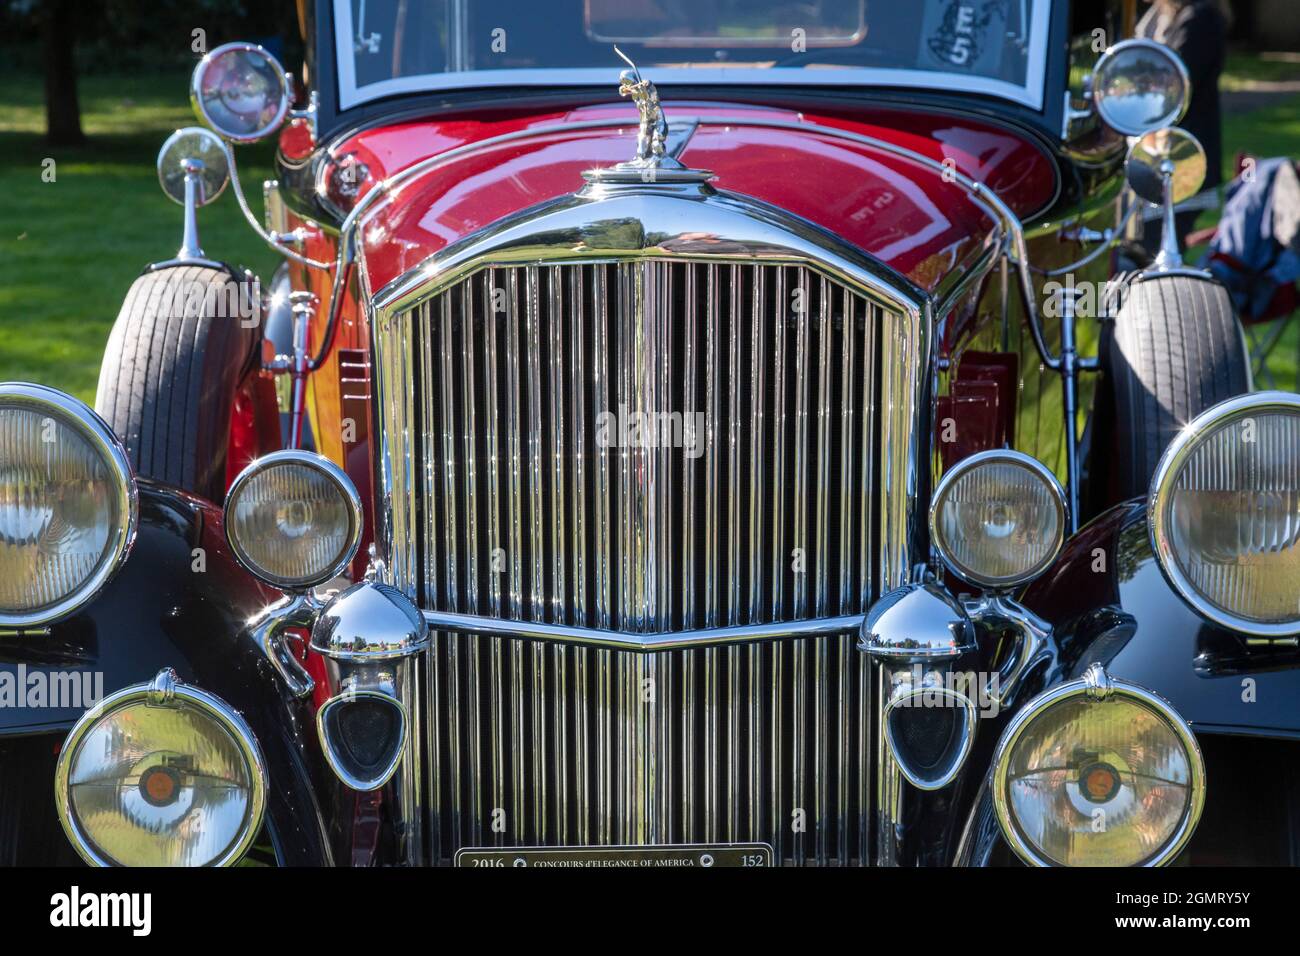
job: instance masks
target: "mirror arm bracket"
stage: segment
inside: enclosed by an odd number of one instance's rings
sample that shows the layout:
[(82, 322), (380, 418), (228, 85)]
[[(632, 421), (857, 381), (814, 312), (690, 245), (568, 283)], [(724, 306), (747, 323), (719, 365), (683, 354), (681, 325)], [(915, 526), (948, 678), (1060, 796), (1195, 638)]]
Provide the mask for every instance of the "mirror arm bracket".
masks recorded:
[(333, 262), (312, 259), (290, 248), (287, 243), (292, 234), (282, 235), (267, 232), (252, 211), (243, 190), (233, 152), (229, 143), (222, 139), (222, 148), (225, 152), (229, 168), (231, 185), (241, 212), (255, 232), (272, 248), (286, 257), (310, 268), (329, 271), (335, 267)]
[(199, 192), (202, 188), (200, 177), (204, 164), (196, 158), (185, 158), (181, 164), (184, 171), (184, 214), (182, 242), (175, 259), (187, 261), (205, 260), (205, 254), (200, 244), (197, 221), (197, 210), (199, 203)]

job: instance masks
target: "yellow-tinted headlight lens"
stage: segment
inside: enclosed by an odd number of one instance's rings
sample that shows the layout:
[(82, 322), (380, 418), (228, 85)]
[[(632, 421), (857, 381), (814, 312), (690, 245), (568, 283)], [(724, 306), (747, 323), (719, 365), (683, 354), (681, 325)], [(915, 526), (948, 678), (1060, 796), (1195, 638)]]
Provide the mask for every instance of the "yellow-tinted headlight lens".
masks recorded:
[(68, 835), (84, 858), (99, 865), (146, 866), (198, 866), (235, 863), (257, 833), (264, 809), (265, 785), (263, 764), (255, 740), (243, 721), (220, 700), (194, 688), (178, 687), (173, 696), (162, 701), (151, 695), (151, 685), (136, 685), (108, 698), (100, 711), (90, 711), (72, 731), (57, 769), (59, 809)]
[(1263, 636), (1281, 636), (1300, 632), (1300, 396), (1269, 391), (1241, 397), (1214, 407), (1192, 422), (1170, 446), (1153, 481), (1151, 525), (1155, 552), (1172, 583), (1192, 605), (1216, 623)]
[(995, 587), (1013, 586), (1033, 578), (1050, 564), (1062, 545), (1066, 529), (1066, 508), (1061, 488), (1047, 469), (1032, 458), (1012, 451), (990, 451), (974, 455), (953, 466), (937, 487), (931, 512), (931, 532), (936, 548), (953, 569), (974, 583)]
[(323, 583), (342, 571), (357, 550), (361, 527), (360, 501), (351, 482), (339, 468), (317, 455), (293, 451), (276, 453), (254, 462), (235, 480), (228, 495), (225, 515), (227, 536), (239, 560), (253, 573), (278, 587), (301, 587)]
[(0, 384), (0, 624), (35, 625), (50, 621), (75, 608), (100, 588), (124, 558), (134, 532), (136, 500), (134, 483), (122, 448), (101, 420), (87, 407), (71, 397), (39, 386)]
[(1008, 728), (999, 747), (994, 770), (995, 803), (1005, 836), (1023, 858), (1037, 864), (1075, 866), (1134, 866), (1166, 863), (1191, 835), (1203, 802), (1204, 774), (1200, 753), (1185, 723), (1166, 704), (1136, 686), (1115, 681), (1113, 694), (1101, 700), (1089, 695), (1081, 680), (1046, 693), (1038, 702), (1031, 702)]

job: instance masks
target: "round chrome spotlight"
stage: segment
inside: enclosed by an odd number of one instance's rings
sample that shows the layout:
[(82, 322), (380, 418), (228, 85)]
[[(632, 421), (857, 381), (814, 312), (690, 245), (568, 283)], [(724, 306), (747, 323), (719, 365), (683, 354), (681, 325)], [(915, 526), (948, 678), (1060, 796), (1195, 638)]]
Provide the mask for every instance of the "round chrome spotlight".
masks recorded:
[(209, 52), (195, 68), (191, 82), (192, 104), (199, 119), (222, 136), (236, 143), (251, 143), (269, 136), (283, 123), (289, 107), (289, 90), (285, 72), (277, 60), (259, 45), (243, 42), (223, 44)]
[(1200, 749), (1187, 723), (1167, 702), (1140, 686), (1108, 677), (1100, 664), (1093, 664), (1082, 678), (1054, 687), (1027, 704), (1006, 727), (995, 752), (991, 779), (994, 808), (1004, 837), (1022, 860), (1036, 866), (1160, 866), (1173, 860), (1189, 840), (1200, 817), (1205, 797), (1205, 769)]
[(1186, 111), (1191, 96), (1191, 83), (1186, 67), (1176, 53), (1164, 45), (1147, 39), (1135, 38), (1122, 41), (1109, 48), (1098, 60), (1092, 76), (1092, 94), (1098, 113), (1108, 127), (1126, 136), (1140, 136), (1157, 129), (1177, 124)]
[(272, 453), (252, 463), (240, 473), (230, 487), (225, 506), (225, 532), (237, 560), (254, 575), (280, 589), (299, 590), (322, 584), (345, 570), (359, 548), (363, 519), (359, 495), (346, 473), (324, 457), (308, 452), (292, 450)]
[(125, 687), (82, 716), (65, 741), (55, 771), (55, 792), (58, 812), (66, 834), (83, 860), (95, 866), (220, 866), (236, 864), (257, 835), (264, 814), (267, 776), (263, 758), (253, 733), (239, 714), (216, 696), (179, 682), (174, 672), (165, 668), (153, 681)]
[(1031, 580), (1052, 564), (1063, 545), (1068, 524), (1065, 495), (1052, 473), (1036, 459), (1012, 450), (988, 450), (961, 460), (946, 473), (935, 491), (930, 514), (932, 544), (952, 570), (974, 584), (1004, 590)]
[(70, 396), (38, 384), (0, 383), (0, 448), (5, 449), (0, 465), (0, 627), (34, 629), (66, 616), (89, 602), (124, 563), (134, 541), (138, 519), (138, 491), (125, 450), (104, 421), (89, 406)]
[(1184, 600), (1206, 619), (1221, 626), (1264, 638), (1288, 637), (1300, 633), (1300, 395), (1275, 391), (1241, 395), (1212, 407), (1188, 424), (1169, 446), (1156, 469), (1150, 492), (1149, 521), (1152, 548), (1167, 579)]

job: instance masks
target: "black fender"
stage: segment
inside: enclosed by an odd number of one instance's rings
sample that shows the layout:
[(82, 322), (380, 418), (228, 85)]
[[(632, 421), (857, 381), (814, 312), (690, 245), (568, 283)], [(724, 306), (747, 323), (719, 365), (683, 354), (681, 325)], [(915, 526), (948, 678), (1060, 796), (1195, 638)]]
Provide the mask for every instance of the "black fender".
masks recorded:
[[(1300, 649), (1248, 647), (1245, 635), (1206, 621), (1170, 586), (1152, 550), (1144, 500), (1117, 504), (1072, 537), (1053, 566), (1023, 591), (1021, 602), (1053, 626), (1048, 656), (1027, 678), (1014, 700), (1015, 710), (1048, 688), (1081, 675), (1091, 663), (1102, 663), (1111, 676), (1139, 684), (1167, 700), (1189, 723), (1202, 745), (1224, 737), (1300, 741)], [(970, 808), (954, 862), (958, 865), (996, 865), (1015, 861), (996, 824), (987, 775), (970, 780)], [(980, 766), (988, 769), (992, 750), (1014, 710), (981, 727)], [(1212, 799), (1216, 783), (1211, 772), (1207, 793)]]
[(1043, 687), (1078, 676), (1089, 664), (1100, 661), (1111, 675), (1139, 684), (1167, 699), (1197, 732), (1300, 739), (1300, 652), (1295, 648), (1248, 647), (1245, 635), (1206, 621), (1170, 586), (1151, 548), (1145, 502), (1137, 501), (1114, 507), (1076, 535), (1050, 570), (1026, 589), (1021, 601), (1053, 625), (1057, 654)]
[[(139, 482), (140, 521), (131, 556), (107, 586), (77, 613), (50, 626), (49, 632), (0, 635), (0, 673), (90, 673), (105, 696), (128, 685), (151, 680), (164, 666), (174, 668), (181, 680), (215, 694), (242, 714), (256, 737), (268, 769), (266, 828), (280, 864), (287, 865), (329, 865), (333, 859), (331, 839), (337, 836), (337, 822), (352, 815), (319, 750), (309, 701), (294, 699), (245, 629), (245, 621), (284, 595), (260, 583), (235, 563), (225, 539), (221, 509), (205, 500), (143, 478)], [(55, 815), (53, 766), (59, 746), (85, 708), (0, 707), (0, 863), (41, 864), (76, 861)]]

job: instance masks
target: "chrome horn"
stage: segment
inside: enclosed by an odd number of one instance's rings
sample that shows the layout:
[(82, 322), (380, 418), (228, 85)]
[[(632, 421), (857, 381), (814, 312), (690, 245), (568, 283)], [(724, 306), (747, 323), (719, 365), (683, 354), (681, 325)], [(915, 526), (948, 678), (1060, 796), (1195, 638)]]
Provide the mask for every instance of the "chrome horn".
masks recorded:
[(386, 584), (364, 579), (335, 596), (322, 610), (311, 629), (311, 648), (326, 659), (330, 688), (336, 692), (317, 712), (317, 730), (326, 758), (336, 775), (350, 788), (367, 792), (382, 787), (393, 775), (401, 761), (409, 731), (409, 716), (401, 700), (412, 678), (412, 658), (426, 647), (429, 638), (427, 624), (419, 611), (401, 591)]
[(871, 608), (862, 624), (859, 648), (881, 664), (887, 696), (882, 717), (884, 741), (893, 760), (904, 777), (919, 790), (938, 790), (955, 780), (970, 751), (976, 727), (976, 707), (969, 694), (954, 681), (953, 663), (977, 648), (974, 626), (961, 604), (932, 582), (904, 586), (881, 597)]

